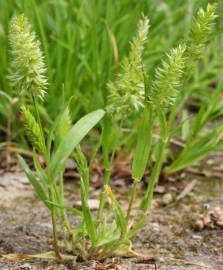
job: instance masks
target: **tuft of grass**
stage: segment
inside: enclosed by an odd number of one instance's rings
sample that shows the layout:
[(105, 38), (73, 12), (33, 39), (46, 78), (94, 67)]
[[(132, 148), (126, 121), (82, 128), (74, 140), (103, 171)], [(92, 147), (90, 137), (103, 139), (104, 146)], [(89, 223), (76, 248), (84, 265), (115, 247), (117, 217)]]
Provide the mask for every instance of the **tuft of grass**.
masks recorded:
[[(168, 45), (154, 45), (153, 58), (149, 60), (143, 53), (149, 46), (147, 39), (149, 20), (145, 15), (139, 22), (137, 33), (130, 44), (130, 53), (124, 59), (120, 67), (112, 66), (113, 58), (109, 53), (111, 49), (117, 62), (117, 52), (118, 36), (120, 39), (119, 58), (127, 48), (121, 42), (124, 26), (120, 35), (118, 29), (120, 25), (125, 25), (125, 21), (135, 15), (135, 11), (129, 12), (129, 17), (124, 16), (121, 8), (132, 8), (128, 1), (115, 1), (114, 7), (109, 0), (103, 5), (103, 1), (76, 1), (69, 1), (42, 1), (38, 4), (34, 1), (17, 2), (18, 7), (27, 10), (32, 7), (46, 59), (50, 84), (46, 83), (44, 58), (39, 43), (26, 18), (22, 15), (15, 15), (10, 23), (9, 34), (12, 55), (10, 79), (13, 87), (24, 92), (19, 104), (26, 102), (33, 106), (34, 114), (24, 106), (22, 112), (24, 117), (26, 133), (33, 148), (33, 160), (36, 172), (32, 172), (23, 158), (19, 155), (19, 161), (35, 191), (51, 213), (55, 255), (58, 260), (62, 259), (58, 238), (58, 224), (62, 226), (63, 239), (67, 252), (80, 256), (85, 260), (93, 258), (102, 259), (116, 255), (134, 254), (131, 239), (144, 224), (153, 199), (153, 192), (164, 164), (165, 156), (178, 114), (189, 95), (185, 90), (189, 79), (193, 80), (192, 68), (198, 64), (198, 60), (205, 54), (204, 50), (216, 17), (215, 12), (216, 5), (208, 5), (206, 10), (201, 9), (189, 30), (189, 35), (161, 59), (157, 55), (162, 48), (162, 54), (179, 39), (174, 35)], [(133, 181), (127, 213), (123, 208), (109, 185), (113, 158), (120, 145), (119, 140), (123, 136), (121, 128), (131, 118), (128, 123), (132, 129), (135, 118), (141, 124), (136, 131), (136, 146), (133, 150), (132, 177)], [(201, 138), (198, 135), (213, 113), (218, 110), (217, 101), (218, 97), (214, 94), (211, 109), (205, 113), (202, 108), (193, 122), (186, 122), (192, 126), (190, 134), (188, 126), (184, 126), (184, 136), (187, 141), (187, 146), (169, 168), (171, 173), (201, 158), (221, 144), (222, 125)], [(102, 164), (104, 168), (104, 177), (99, 200), (100, 202), (96, 218), (89, 207), (89, 190), (90, 180), (88, 163), (80, 145), (81, 141), (99, 123), (103, 130), (96, 149), (102, 148)], [(71, 155), (75, 158), (80, 176), (80, 192), (82, 205), (81, 210), (65, 205), (64, 182), (63, 176), (67, 160)], [(141, 209), (139, 218), (132, 216), (132, 209), (137, 193), (137, 189), (148, 165), (152, 142), (156, 144), (155, 162), (152, 167), (147, 189), (141, 201)], [(52, 89), (59, 86), (64, 81), (64, 96), (60, 114), (57, 109), (52, 113), (56, 119), (46, 126), (43, 101), (44, 91), (48, 85), (48, 109), (53, 108), (61, 102), (56, 93), (51, 93)], [(172, 34), (170, 18), (180, 18), (176, 9), (172, 14), (170, 8), (176, 1), (167, 6), (160, 1), (161, 6), (169, 16), (150, 30), (150, 40), (166, 24), (170, 24), (168, 30)], [(69, 110), (73, 101), (71, 97), (77, 92), (71, 92), (73, 80), (80, 91), (86, 88), (86, 93), (80, 97), (78, 92), (74, 99), (80, 98), (80, 103), (74, 111)], [(53, 16), (47, 17), (51, 32), (43, 24), (41, 8), (52, 5)], [(79, 217), (79, 224), (73, 228), (66, 212), (70, 212)], [(79, 28), (72, 31), (67, 16), (80, 24)], [(138, 1), (135, 5), (138, 11), (142, 8), (149, 9), (143, 1)], [(112, 77), (111, 72), (117, 68), (118, 76), (105, 87), (108, 80)], [(109, 31), (102, 34), (100, 42), (97, 37), (104, 23)], [(73, 119), (77, 117), (80, 111), (89, 112), (73, 124)], [(42, 154), (45, 160), (45, 168), (39, 163), (37, 153)], [(51, 54), (47, 43), (56, 42), (55, 48)], [(153, 137), (155, 130), (159, 130), (159, 140), (154, 142)], [(191, 39), (196, 27), (199, 34), (199, 39)], [(199, 49), (199, 57), (194, 57), (192, 47)], [(109, 24), (110, 20), (114, 23), (113, 28), (117, 27), (115, 36)], [(115, 12), (123, 15), (115, 22)], [(107, 20), (101, 22), (101, 11)], [(154, 63), (154, 69), (149, 68), (147, 63)], [(109, 201), (109, 210), (105, 206), (105, 201)], [(75, 69), (72, 80), (69, 73)], [(78, 50), (78, 57), (72, 60)], [(89, 48), (87, 41), (91, 44), (93, 48)], [(183, 5), (181, 12), (188, 5)], [(48, 33), (52, 34), (49, 41)], [(98, 109), (92, 111), (93, 106)]]

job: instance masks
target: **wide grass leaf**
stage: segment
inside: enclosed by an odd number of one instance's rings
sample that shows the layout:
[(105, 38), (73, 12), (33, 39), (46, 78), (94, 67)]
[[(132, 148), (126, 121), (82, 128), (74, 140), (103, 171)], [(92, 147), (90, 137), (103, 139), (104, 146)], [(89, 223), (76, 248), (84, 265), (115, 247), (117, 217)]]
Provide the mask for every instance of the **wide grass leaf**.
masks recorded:
[(70, 155), (73, 151), (74, 149), (87, 134), (97, 123), (101, 120), (105, 113), (105, 111), (101, 109), (100, 109), (86, 115), (79, 120), (64, 137), (57, 149), (50, 164), (50, 171), (52, 179), (53, 179), (60, 173), (64, 166), (64, 164), (66, 160)]
[(150, 109), (146, 108), (145, 108), (143, 117), (141, 125), (139, 129), (139, 133), (138, 134), (136, 150), (135, 150), (132, 168), (132, 175), (133, 179), (140, 181), (142, 178), (146, 169), (148, 162), (151, 145), (152, 132), (151, 132), (153, 120), (152, 119), (152, 113)]

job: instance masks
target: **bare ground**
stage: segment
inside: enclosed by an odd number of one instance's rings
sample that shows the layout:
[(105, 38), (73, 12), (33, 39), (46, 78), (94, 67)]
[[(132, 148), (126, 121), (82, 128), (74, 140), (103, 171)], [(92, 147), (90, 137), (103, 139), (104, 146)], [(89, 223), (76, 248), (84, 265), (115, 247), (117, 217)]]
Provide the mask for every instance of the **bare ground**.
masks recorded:
[[(38, 270), (45, 269), (49, 270), (76, 269), (121, 269), (125, 270), (150, 269), (155, 269), (153, 258), (156, 262), (156, 269), (163, 270), (179, 270), (184, 269), (197, 270), (206, 269), (223, 270), (223, 230), (221, 227), (205, 228), (198, 231), (194, 229), (195, 224), (204, 213), (209, 209), (213, 209), (216, 207), (223, 207), (223, 184), (222, 179), (202, 179), (197, 175), (189, 175), (185, 174), (183, 182), (189, 183), (196, 178), (197, 182), (195, 187), (182, 200), (176, 201), (175, 198), (176, 193), (173, 187), (176, 183), (171, 183), (169, 191), (172, 195), (171, 201), (165, 202), (163, 193), (155, 196), (155, 206), (148, 216), (148, 222), (142, 231), (133, 239), (134, 249), (153, 259), (143, 261), (136, 258), (114, 258), (102, 263), (92, 261), (85, 263), (80, 263), (73, 261), (67, 262), (63, 264), (59, 264), (53, 261), (36, 260), (23, 260), (0, 258), (0, 269), (5, 270), (16, 270), (20, 269), (27, 270)], [(52, 234), (49, 214), (41, 202), (39, 202), (25, 177), (22, 173), (6, 173), (1, 176), (0, 181), (0, 254), (35, 254), (52, 250)], [(66, 184), (69, 201), (72, 204), (79, 194), (72, 180)], [(97, 192), (93, 191), (92, 196), (97, 196)]]

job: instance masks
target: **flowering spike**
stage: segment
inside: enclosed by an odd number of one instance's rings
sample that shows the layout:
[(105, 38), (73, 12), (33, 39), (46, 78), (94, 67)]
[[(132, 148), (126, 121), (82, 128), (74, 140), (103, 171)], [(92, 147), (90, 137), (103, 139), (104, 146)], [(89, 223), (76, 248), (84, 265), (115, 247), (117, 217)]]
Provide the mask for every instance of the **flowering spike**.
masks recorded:
[(147, 17), (143, 16), (143, 18), (139, 21), (138, 26), (138, 30), (137, 34), (133, 39), (131, 43), (131, 50), (129, 56), (125, 58), (121, 66), (122, 72), (117, 75), (117, 79), (113, 82), (108, 82), (109, 95), (108, 100), (108, 104), (107, 108), (110, 113), (116, 113), (116, 117), (120, 118), (122, 116), (133, 112), (139, 110), (139, 108), (144, 106), (144, 96), (145, 92), (144, 85), (144, 79), (142, 69), (142, 56), (144, 48), (147, 38), (149, 27), (149, 21)]
[(185, 45), (180, 45), (176, 48), (171, 50), (170, 54), (167, 54), (167, 62), (163, 61), (161, 67), (156, 68), (155, 80), (152, 86), (151, 92), (151, 96), (149, 99), (154, 109), (166, 109), (174, 103), (177, 96), (179, 87), (181, 83), (181, 79), (183, 74), (185, 62), (184, 53), (186, 48)]
[(22, 114), (24, 118), (25, 126), (25, 130), (28, 138), (31, 143), (32, 143), (33, 147), (41, 153), (44, 153), (44, 143), (42, 138), (41, 131), (39, 124), (36, 121), (34, 117), (29, 110), (29, 109), (24, 106), (22, 108)]
[(191, 73), (190, 72), (193, 70), (195, 62), (200, 59), (203, 53), (205, 46), (205, 45), (208, 40), (210, 34), (211, 34), (214, 24), (214, 22), (217, 16), (215, 13), (217, 6), (216, 4), (208, 4), (206, 10), (204, 10), (200, 8), (197, 14), (197, 18), (194, 21), (190, 30), (188, 38), (186, 42), (187, 49), (185, 54), (187, 58), (187, 72)]
[(9, 40), (11, 48), (11, 69), (10, 73), (9, 78), (13, 87), (17, 89), (20, 93), (24, 93), (31, 92), (31, 94), (40, 98), (43, 99), (47, 85), (47, 80), (45, 76), (46, 69), (42, 52), (40, 49), (40, 42), (36, 38), (35, 33), (31, 31), (31, 27), (28, 22), (27, 18), (23, 15), (19, 15), (13, 17), (10, 24), (9, 33)]

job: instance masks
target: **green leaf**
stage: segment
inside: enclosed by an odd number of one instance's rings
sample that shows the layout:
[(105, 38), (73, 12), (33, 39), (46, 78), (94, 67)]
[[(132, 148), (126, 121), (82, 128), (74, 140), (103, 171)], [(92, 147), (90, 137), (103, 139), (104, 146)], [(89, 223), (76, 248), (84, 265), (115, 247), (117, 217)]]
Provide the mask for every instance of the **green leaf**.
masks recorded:
[(58, 128), (57, 132), (58, 138), (59, 136), (58, 140), (60, 141), (62, 137), (63, 138), (68, 133), (71, 128), (71, 123), (72, 123), (70, 115), (69, 107), (67, 105), (64, 110), (59, 120), (57, 128)]
[(222, 149), (223, 144), (221, 138), (220, 140), (223, 128), (223, 125), (219, 125), (211, 130), (205, 135), (203, 137), (199, 137), (195, 140), (191, 140), (191, 141), (188, 140), (186, 145), (180, 154), (166, 170), (167, 173), (173, 173), (193, 164), (199, 161), (209, 154), (209, 153), (213, 151)]
[(86, 226), (86, 229), (88, 233), (88, 235), (91, 241), (93, 248), (96, 244), (96, 239), (97, 239), (96, 235), (96, 231), (92, 216), (90, 209), (88, 205), (87, 195), (86, 193), (85, 186), (82, 178), (80, 182), (81, 187), (81, 191), (82, 209), (84, 218), (84, 222)]
[(117, 227), (116, 222), (113, 222), (109, 227), (108, 223), (106, 229), (99, 233), (98, 236), (97, 247), (107, 245), (112, 245), (120, 239), (121, 233), (120, 235), (120, 230), (117, 230)]
[(133, 227), (127, 234), (127, 238), (131, 239), (145, 224), (146, 220), (146, 216), (145, 216), (141, 218)]
[(114, 132), (115, 128), (115, 124), (112, 120), (111, 117), (107, 116), (104, 119), (103, 124), (102, 135), (101, 146), (102, 144), (102, 148), (105, 152), (105, 148), (108, 152), (108, 149), (112, 150), (114, 148), (115, 136)]
[(77, 165), (77, 169), (80, 175), (83, 180), (85, 187), (87, 197), (88, 199), (89, 182), (89, 168), (87, 162), (87, 160), (83, 152), (82, 151), (80, 146), (77, 146), (74, 155)]
[(182, 139), (185, 140), (186, 140), (189, 134), (190, 130), (189, 114), (188, 114), (187, 110), (183, 110), (182, 117)]
[(106, 191), (108, 196), (111, 198), (113, 211), (114, 211), (115, 219), (117, 226), (123, 235), (124, 233), (125, 235), (127, 228), (127, 221), (125, 217), (125, 215), (119, 203), (116, 199), (110, 187), (111, 186), (106, 186)]
[(151, 147), (152, 129), (153, 122), (152, 117), (152, 110), (148, 108), (145, 108), (143, 117), (142, 122), (139, 129), (137, 141), (137, 144), (134, 156), (132, 168), (132, 175), (133, 179), (140, 181), (142, 178), (146, 169), (146, 167), (148, 163), (149, 155)]
[(51, 208), (49, 204), (47, 203), (48, 197), (44, 191), (42, 187), (35, 177), (25, 161), (22, 157), (18, 155), (18, 159), (20, 164), (24, 171), (29, 181), (33, 187), (38, 196), (48, 208)]
[(52, 179), (54, 179), (56, 175), (58, 175), (61, 171), (67, 158), (68, 158), (73, 151), (74, 149), (87, 134), (102, 118), (104, 116), (105, 112), (105, 111), (100, 109), (95, 111), (88, 114), (79, 120), (64, 137), (57, 149), (50, 164), (50, 171)]
[(4, 142), (3, 142), (1, 143), (0, 144), (0, 149), (6, 146), (8, 144)]
[[(36, 258), (49, 260), (50, 259), (55, 260), (57, 258), (54, 251), (50, 251), (48, 252), (41, 253), (33, 255), (32, 255), (29, 257)], [(75, 258), (74, 256), (66, 254), (60, 254), (63, 260), (74, 260)]]
[(43, 168), (42, 167), (38, 159), (36, 152), (34, 150), (33, 158), (34, 166), (37, 173), (40, 179), (44, 186), (46, 186), (48, 181), (47, 175)]
[(81, 211), (75, 208), (59, 204), (55, 203), (51, 201), (48, 201), (46, 202), (53, 206), (63, 209), (64, 209), (74, 214), (75, 215), (81, 216), (82, 217), (83, 215)]

